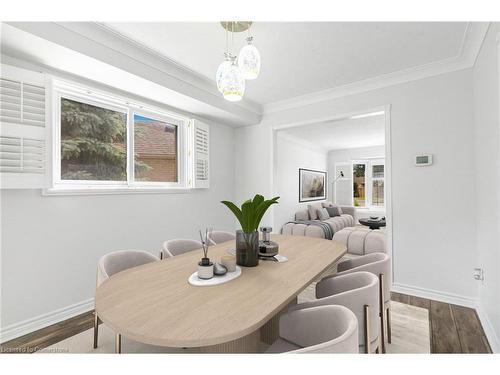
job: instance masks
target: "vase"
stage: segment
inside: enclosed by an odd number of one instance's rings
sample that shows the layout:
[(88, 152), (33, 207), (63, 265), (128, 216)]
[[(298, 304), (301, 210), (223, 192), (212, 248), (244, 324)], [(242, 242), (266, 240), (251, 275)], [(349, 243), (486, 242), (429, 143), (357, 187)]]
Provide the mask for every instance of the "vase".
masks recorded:
[(236, 263), (241, 266), (249, 267), (253, 267), (258, 265), (259, 261), (259, 235), (257, 231), (246, 233), (241, 230), (236, 230)]

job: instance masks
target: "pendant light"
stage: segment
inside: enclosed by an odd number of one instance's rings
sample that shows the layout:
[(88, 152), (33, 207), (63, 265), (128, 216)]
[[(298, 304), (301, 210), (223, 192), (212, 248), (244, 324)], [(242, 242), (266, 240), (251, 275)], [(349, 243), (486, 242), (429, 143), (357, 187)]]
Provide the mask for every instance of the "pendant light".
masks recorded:
[(236, 56), (231, 56), (230, 64), (228, 68), (223, 70), (221, 76), (221, 91), (225, 99), (232, 102), (240, 101), (243, 97), (245, 89), (245, 80), (242, 73), (240, 68), (236, 62)]
[(252, 44), (253, 37), (248, 36), (247, 41), (247, 45), (241, 49), (238, 60), (230, 53), (228, 36), (231, 32), (231, 49), (234, 49), (234, 34), (248, 30), (252, 23), (248, 21), (226, 21), (221, 23), (222, 27), (226, 30), (226, 45), (225, 60), (219, 66), (216, 72), (216, 83), (218, 89), (226, 100), (234, 102), (239, 101), (243, 98), (245, 87), (245, 79), (252, 80), (258, 77), (261, 64), (260, 55), (259, 51)]
[(257, 78), (259, 74), (260, 70), (261, 63), (260, 54), (256, 47), (252, 44), (253, 38), (252, 36), (246, 37), (247, 45), (242, 48), (239, 53), (238, 60), (238, 64), (242, 71), (243, 75), (246, 80), (252, 80)]
[(221, 87), (222, 82), (222, 78), (225, 74), (228, 69), (230, 68), (232, 63), (231, 60), (232, 57), (230, 53), (226, 52), (225, 55), (225, 61), (222, 62), (219, 66), (216, 73), (216, 81), (218, 90), (222, 93), (222, 85)]

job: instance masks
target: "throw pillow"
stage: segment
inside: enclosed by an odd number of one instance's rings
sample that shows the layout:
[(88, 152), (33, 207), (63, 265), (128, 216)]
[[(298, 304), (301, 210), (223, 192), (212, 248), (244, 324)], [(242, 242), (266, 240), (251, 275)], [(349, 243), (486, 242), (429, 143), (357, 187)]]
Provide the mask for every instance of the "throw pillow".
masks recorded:
[(340, 216), (341, 214), (339, 212), (339, 208), (338, 206), (334, 206), (332, 207), (327, 207), (326, 209), (330, 217)]
[(330, 202), (323, 202), (322, 205), (323, 208), (331, 207), (335, 206)]
[(317, 210), (317, 213), (319, 220), (323, 221), (328, 220), (330, 216), (327, 210), (328, 209), (322, 208)]
[(320, 204), (313, 204), (307, 206), (309, 214), (310, 220), (317, 220), (318, 218), (317, 214), (317, 210), (322, 208)]

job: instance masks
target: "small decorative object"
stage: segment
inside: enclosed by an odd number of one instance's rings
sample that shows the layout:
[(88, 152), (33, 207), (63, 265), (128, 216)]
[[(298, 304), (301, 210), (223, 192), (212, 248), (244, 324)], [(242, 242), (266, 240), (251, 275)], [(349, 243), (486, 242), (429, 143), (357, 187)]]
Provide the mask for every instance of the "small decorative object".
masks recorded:
[(215, 263), (213, 269), (214, 275), (219, 276), (225, 275), (227, 272), (227, 268), (223, 265), (219, 263)]
[(259, 255), (262, 257), (273, 257), (278, 254), (278, 244), (270, 239), (270, 235), (272, 231), (272, 227), (265, 226), (260, 228), (260, 230), (262, 233), (263, 237), (261, 241), (259, 241)]
[(227, 272), (234, 272), (236, 269), (236, 261), (234, 256), (228, 255), (226, 255), (221, 257), (220, 262), (227, 270)]
[(326, 184), (327, 174), (326, 172), (299, 168), (299, 202), (306, 202), (326, 199)]
[(235, 279), (242, 275), (241, 268), (237, 266), (236, 267), (234, 272), (227, 272), (226, 274), (208, 279), (202, 279), (198, 276), (197, 272), (192, 273), (188, 278), (188, 282), (190, 285), (203, 287), (204, 286), (214, 286), (226, 283)]
[(214, 275), (214, 266), (208, 257), (208, 250), (210, 242), (209, 240), (212, 230), (207, 228), (205, 231), (205, 236), (203, 237), (201, 230), (199, 232), (203, 250), (203, 257), (198, 264), (198, 277), (201, 279), (211, 279)]
[(258, 266), (259, 258), (259, 236), (257, 230), (264, 214), (271, 205), (278, 203), (279, 196), (266, 201), (262, 195), (257, 194), (254, 198), (246, 201), (242, 204), (241, 209), (231, 202), (225, 201), (221, 202), (231, 210), (238, 220), (242, 228), (236, 231), (236, 264), (249, 267)]

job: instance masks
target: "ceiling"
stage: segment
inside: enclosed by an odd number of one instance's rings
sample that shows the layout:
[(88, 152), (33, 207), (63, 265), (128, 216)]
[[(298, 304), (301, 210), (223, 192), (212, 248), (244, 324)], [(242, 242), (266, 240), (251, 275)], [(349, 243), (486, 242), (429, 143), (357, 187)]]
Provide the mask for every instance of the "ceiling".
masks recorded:
[(385, 141), (385, 117), (382, 113), (381, 115), (356, 119), (345, 119), (302, 126), (294, 127), (279, 131), (279, 135), (284, 135), (288, 138), (300, 143), (325, 151), (354, 148), (366, 147), (384, 145)]
[[(333, 88), (360, 81), (456, 58), (461, 55), (468, 28), (467, 22), (408, 22), (400, 23), (380, 22), (354, 23), (336, 22), (256, 22), (250, 29), (262, 57), (262, 69), (258, 79), (247, 83), (245, 96), (256, 103), (264, 105), (323, 90)], [(225, 32), (219, 23), (165, 22), (149, 23), (107, 23), (102, 25), (174, 62), (213, 81), (218, 66), (223, 59), (225, 48)], [(238, 51), (244, 44), (245, 32), (234, 36), (234, 51)]]

